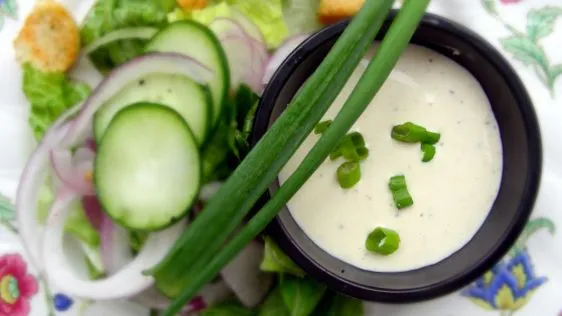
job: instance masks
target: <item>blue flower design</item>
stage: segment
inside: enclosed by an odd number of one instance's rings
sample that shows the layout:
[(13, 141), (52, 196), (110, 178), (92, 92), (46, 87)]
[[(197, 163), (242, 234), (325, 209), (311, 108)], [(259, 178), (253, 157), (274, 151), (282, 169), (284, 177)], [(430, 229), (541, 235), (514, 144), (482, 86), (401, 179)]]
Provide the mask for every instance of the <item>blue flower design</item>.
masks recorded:
[(499, 263), (490, 271), (486, 273), (471, 286), (463, 291), (462, 294), (470, 299), (479, 306), (489, 310), (500, 310), (515, 311), (527, 304), (535, 290), (548, 280), (544, 277), (536, 277), (531, 260), (526, 250), (524, 249), (515, 254), (511, 259)]
[(54, 306), (56, 311), (63, 312), (69, 310), (71, 306), (72, 306), (74, 302), (71, 298), (64, 294), (59, 293), (54, 296), (53, 301)]

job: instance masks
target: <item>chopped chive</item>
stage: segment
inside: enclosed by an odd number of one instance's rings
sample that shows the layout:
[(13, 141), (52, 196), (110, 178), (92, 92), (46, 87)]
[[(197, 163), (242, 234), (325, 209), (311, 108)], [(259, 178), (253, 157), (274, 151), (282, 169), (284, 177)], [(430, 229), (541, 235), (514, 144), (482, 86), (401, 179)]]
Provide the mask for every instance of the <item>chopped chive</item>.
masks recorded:
[(342, 152), (341, 148), (337, 148), (329, 154), (329, 156), (330, 160), (334, 161), (335, 160), (342, 156)]
[(347, 135), (347, 137), (349, 137), (354, 147), (358, 148), (365, 147), (366, 145), (364, 138), (362, 134), (358, 132), (353, 132)]
[(423, 141), (423, 143), (433, 145), (439, 142), (440, 138), (440, 133), (433, 132), (429, 131), (426, 131)]
[(413, 205), (413, 199), (409, 193), (406, 187), (404, 187), (404, 188), (393, 191), (392, 190), (393, 199), (395, 203), (396, 206), (399, 210)]
[(339, 183), (341, 188), (347, 189), (352, 187), (358, 183), (361, 177), (361, 172), (359, 163), (355, 161), (350, 161), (344, 163), (338, 167), (337, 172), (337, 179)]
[(327, 120), (317, 124), (314, 130), (314, 133), (317, 134), (323, 134), (329, 127), (332, 123), (332, 120)]
[(403, 175), (397, 175), (392, 177), (391, 176), (389, 183), (389, 187), (391, 191), (395, 191), (401, 189), (406, 188), (406, 183), (405, 176)]
[(342, 149), (341, 154), (347, 161), (360, 161), (365, 160), (368, 156), (369, 152), (367, 148), (365, 147), (355, 148), (357, 147), (347, 147)]
[(361, 148), (357, 148), (356, 151), (358, 155), (360, 160), (364, 160), (368, 158), (369, 154), (369, 150), (365, 147), (359, 147)]
[(434, 145), (428, 144), (423, 143), (421, 146), (421, 149), (423, 153), (422, 161), (424, 162), (428, 162), (432, 160), (434, 157), (436, 153), (436, 149)]
[(390, 178), (389, 183), (389, 188), (392, 194), (393, 199), (395, 204), (398, 209), (402, 209), (409, 206), (413, 205), (413, 199), (409, 193), (407, 187), (406, 180), (404, 175), (397, 175)]
[(397, 125), (392, 128), (391, 135), (392, 138), (399, 141), (409, 143), (415, 143), (420, 142), (429, 144), (433, 145), (440, 141), (440, 134), (438, 133), (429, 131), (425, 128), (419, 125), (415, 124), (411, 122), (407, 122), (401, 125)]
[(410, 122), (406, 122), (405, 124), (397, 125), (392, 128), (391, 135), (392, 138), (399, 141), (409, 143), (415, 143), (419, 142), (423, 140), (427, 132), (425, 128)]
[(364, 138), (361, 133), (357, 132), (353, 132), (344, 136), (338, 143), (334, 150), (330, 154), (330, 159), (335, 160), (343, 156), (347, 161), (358, 161), (365, 160), (368, 156), (368, 149), (365, 147), (366, 145)]
[(399, 234), (395, 231), (387, 228), (377, 227), (367, 237), (365, 245), (366, 249), (372, 252), (382, 255), (389, 255), (395, 252), (399, 248), (400, 242), (400, 238)]

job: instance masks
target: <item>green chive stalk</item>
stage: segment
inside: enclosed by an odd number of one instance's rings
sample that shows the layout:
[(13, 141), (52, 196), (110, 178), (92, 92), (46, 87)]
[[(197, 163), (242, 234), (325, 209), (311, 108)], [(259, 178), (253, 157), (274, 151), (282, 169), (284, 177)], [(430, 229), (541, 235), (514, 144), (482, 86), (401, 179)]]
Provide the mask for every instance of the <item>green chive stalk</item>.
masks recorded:
[(189, 283), (167, 309), (163, 315), (173, 316), (194, 296), (201, 287), (212, 280), (227, 263), (231, 260), (250, 242), (260, 233), (328, 156), (335, 146), (338, 140), (342, 138), (364, 111), (387, 78), (408, 44), (424, 14), (430, 0), (412, 0), (406, 2), (400, 11), (375, 55), (351, 95), (338, 115), (297, 169), (287, 180), (267, 203), (230, 242), (199, 271), (184, 271), (191, 276)]
[(154, 275), (157, 288), (170, 297), (176, 297), (207, 265), (220, 250), (232, 233), (242, 222), (253, 206), (277, 177), (279, 172), (329, 108), (371, 45), (394, 1), (390, 0), (368, 0), (340, 37), (313, 75), (306, 82), (287, 108), (229, 178), (200, 214), (178, 240), (165, 259), (147, 273)]

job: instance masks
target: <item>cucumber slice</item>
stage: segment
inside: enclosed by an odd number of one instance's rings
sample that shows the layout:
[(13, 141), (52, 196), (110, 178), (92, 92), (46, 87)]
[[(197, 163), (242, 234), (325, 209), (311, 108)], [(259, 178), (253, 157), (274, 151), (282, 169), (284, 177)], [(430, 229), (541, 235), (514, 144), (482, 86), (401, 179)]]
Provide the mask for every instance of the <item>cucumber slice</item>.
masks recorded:
[(94, 180), (98, 198), (103, 208), (109, 216), (122, 225), (132, 230), (143, 230), (152, 231), (162, 229), (172, 224), (185, 215), (196, 199), (201, 183), (201, 164), (198, 147), (190, 129), (181, 115), (167, 106), (151, 103), (137, 103), (121, 109), (111, 121), (98, 147), (94, 168)]
[(226, 55), (221, 45), (214, 34), (206, 26), (194, 21), (186, 20), (172, 23), (155, 35), (146, 47), (146, 51), (151, 52), (168, 52), (179, 53), (193, 58), (209, 68), (214, 72), (214, 77), (209, 81), (209, 85), (213, 100), (213, 125), (215, 125), (222, 112), (223, 107), (225, 103), (230, 85), (230, 75)]
[(188, 124), (193, 133), (197, 143), (201, 146), (208, 134), (211, 124), (211, 115), (212, 107), (210, 94), (207, 88), (196, 83), (187, 77), (179, 75), (163, 74), (156, 73), (130, 83), (114, 97), (113, 97), (96, 112), (94, 119), (94, 135), (97, 143), (99, 143), (112, 119), (119, 110), (131, 104), (139, 102), (156, 102), (172, 108), (180, 114)]

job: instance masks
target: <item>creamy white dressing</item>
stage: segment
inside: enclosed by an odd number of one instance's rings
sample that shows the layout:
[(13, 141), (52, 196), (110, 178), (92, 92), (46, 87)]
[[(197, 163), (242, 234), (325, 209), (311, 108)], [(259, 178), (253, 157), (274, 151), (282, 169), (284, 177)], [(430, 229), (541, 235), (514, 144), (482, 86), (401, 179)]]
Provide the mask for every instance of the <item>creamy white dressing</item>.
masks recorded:
[[(288, 204), (291, 214), (302, 229), (317, 245), (335, 257), (362, 269), (376, 271), (403, 271), (419, 268), (441, 261), (462, 247), (472, 238), (487, 216), (498, 192), (502, 169), (502, 148), (497, 124), (488, 100), (480, 85), (468, 71), (446, 57), (423, 47), (411, 45), (404, 53), (388, 80), (351, 130), (361, 132), (371, 153), (367, 160), (361, 163), (362, 179), (356, 186), (347, 190), (341, 189), (336, 180), (336, 170), (343, 160), (331, 161), (327, 159)], [(420, 144), (402, 144), (390, 138), (391, 127), (408, 121), (415, 123), (442, 134), (435, 157), (430, 163), (422, 163)], [(364, 247), (367, 234), (379, 226), (396, 230), (401, 238), (400, 248), (391, 256), (382, 256), (368, 252)], [(389, 178), (398, 174), (405, 174), (409, 191), (414, 199), (414, 206), (397, 211), (388, 187)], [(311, 134), (281, 172), (279, 178), (282, 183), (295, 170), (318, 139), (318, 135)], [(368, 63), (365, 59), (358, 68), (323, 119), (334, 119)]]

